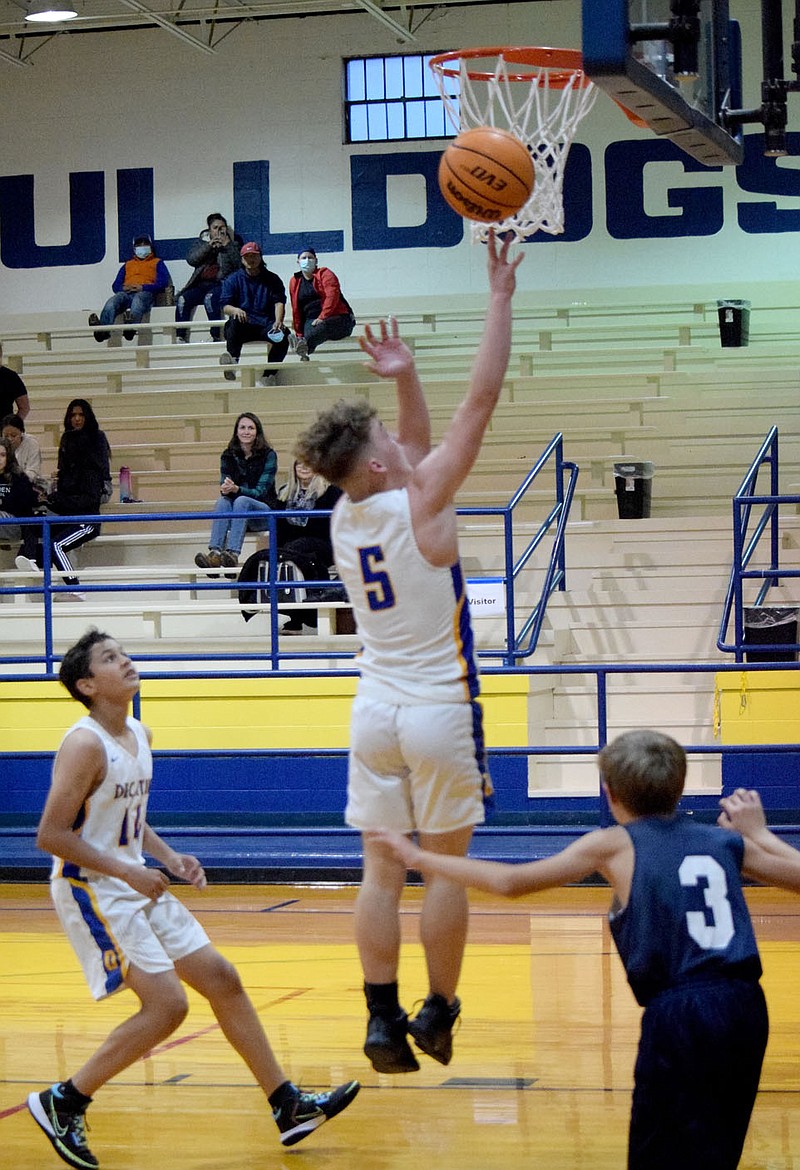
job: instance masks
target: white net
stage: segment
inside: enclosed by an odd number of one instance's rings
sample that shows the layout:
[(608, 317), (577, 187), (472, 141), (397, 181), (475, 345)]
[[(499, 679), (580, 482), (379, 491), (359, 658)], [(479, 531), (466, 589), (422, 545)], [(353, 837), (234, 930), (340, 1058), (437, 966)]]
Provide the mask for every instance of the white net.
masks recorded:
[(486, 240), (490, 225), (499, 233), (511, 231), (522, 240), (540, 231), (556, 236), (564, 231), (563, 184), (566, 160), (579, 123), (594, 104), (597, 90), (579, 67), (580, 55), (568, 50), (538, 49), (484, 49), (439, 55), (430, 62), (448, 117), (458, 131), (487, 125), (508, 130), (527, 145), (534, 165), (535, 183), (530, 199), (517, 213), (494, 225), (471, 222), (472, 242)]

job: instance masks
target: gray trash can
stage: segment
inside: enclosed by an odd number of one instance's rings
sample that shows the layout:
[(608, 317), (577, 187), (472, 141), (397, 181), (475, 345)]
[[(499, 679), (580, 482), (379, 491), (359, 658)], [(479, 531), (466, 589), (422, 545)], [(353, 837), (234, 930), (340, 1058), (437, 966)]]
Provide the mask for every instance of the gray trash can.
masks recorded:
[(717, 302), (720, 338), (721, 347), (747, 347), (749, 340), (749, 326), (751, 302), (744, 300), (722, 300)]
[(797, 661), (797, 652), (793, 650), (763, 649), (764, 646), (792, 645), (798, 643), (798, 609), (794, 607), (760, 606), (746, 606), (743, 611), (744, 623), (744, 645), (757, 645), (761, 649), (745, 652), (745, 661), (750, 662), (766, 662)]
[(651, 510), (652, 482), (655, 468), (653, 462), (643, 461), (629, 461), (614, 463), (615, 487), (619, 519), (648, 518)]

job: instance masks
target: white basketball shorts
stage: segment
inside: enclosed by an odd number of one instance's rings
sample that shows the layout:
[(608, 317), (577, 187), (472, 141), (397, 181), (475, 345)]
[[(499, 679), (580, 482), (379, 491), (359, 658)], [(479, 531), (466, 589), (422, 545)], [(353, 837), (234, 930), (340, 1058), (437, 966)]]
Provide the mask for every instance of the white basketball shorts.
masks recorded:
[(387, 828), (406, 833), (417, 830), (430, 833), (446, 833), (484, 822), (484, 796), (491, 791), (485, 758), (480, 704), (476, 703), (395, 705), (357, 696), (352, 707), (346, 822), (357, 829)]
[(146, 973), (155, 974), (172, 969), (175, 962), (209, 944), (209, 938), (200, 924), (178, 899), (168, 892), (163, 893), (156, 902), (146, 899), (122, 880), (99, 874), (90, 879), (58, 877), (51, 881), (51, 895), (62, 926), (80, 962), (93, 997), (101, 999), (121, 989), (129, 966), (133, 965)]

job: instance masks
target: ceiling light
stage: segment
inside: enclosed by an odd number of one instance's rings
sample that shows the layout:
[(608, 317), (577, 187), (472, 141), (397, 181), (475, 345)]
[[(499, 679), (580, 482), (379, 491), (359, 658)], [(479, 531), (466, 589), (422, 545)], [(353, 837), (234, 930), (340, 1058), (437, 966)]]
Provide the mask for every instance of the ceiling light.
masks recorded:
[(53, 23), (72, 20), (79, 14), (72, 8), (68, 2), (60, 0), (42, 0), (38, 2), (34, 1), (30, 6), (24, 20), (32, 22)]

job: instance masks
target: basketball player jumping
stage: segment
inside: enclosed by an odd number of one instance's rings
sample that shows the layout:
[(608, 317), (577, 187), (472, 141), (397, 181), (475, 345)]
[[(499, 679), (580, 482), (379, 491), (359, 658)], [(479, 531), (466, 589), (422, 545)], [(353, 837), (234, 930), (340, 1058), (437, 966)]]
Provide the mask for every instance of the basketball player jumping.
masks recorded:
[[(331, 528), (336, 562), (354, 610), (364, 649), (359, 659), (360, 679), (352, 713), (346, 821), (357, 829), (393, 828), (404, 833), (417, 832), (425, 847), (441, 853), (464, 855), (475, 825), (484, 821), (483, 799), (491, 788), (485, 766), (479, 685), (458, 548), (454, 496), (472, 468), (501, 389), (510, 353), (512, 296), (521, 255), (509, 262), (509, 239), (499, 247), (492, 232), (486, 248), (490, 295), (483, 336), (472, 369), (469, 387), (440, 444), (432, 449), (429, 413), (411, 352), (399, 337), (396, 322), (381, 323), (379, 337), (368, 327), (361, 342), (373, 373), (397, 382), (398, 434), (389, 434), (366, 401), (337, 403), (298, 438), (296, 455), (345, 493), (334, 511)], [(429, 994), (411, 1022), (399, 1002), (397, 978), (400, 946), (399, 908), (406, 867), (365, 840), (363, 881), (356, 902), (356, 932), (369, 1016), (365, 1052), (378, 1072), (401, 1073), (419, 1068), (406, 1036), (410, 1033), (419, 1049), (445, 1065), (451, 1060), (453, 1026), (461, 1008), (456, 992), (466, 939), (468, 912), (466, 896), (460, 884), (436, 875), (427, 883), (421, 918), (421, 938), (427, 961)]]

